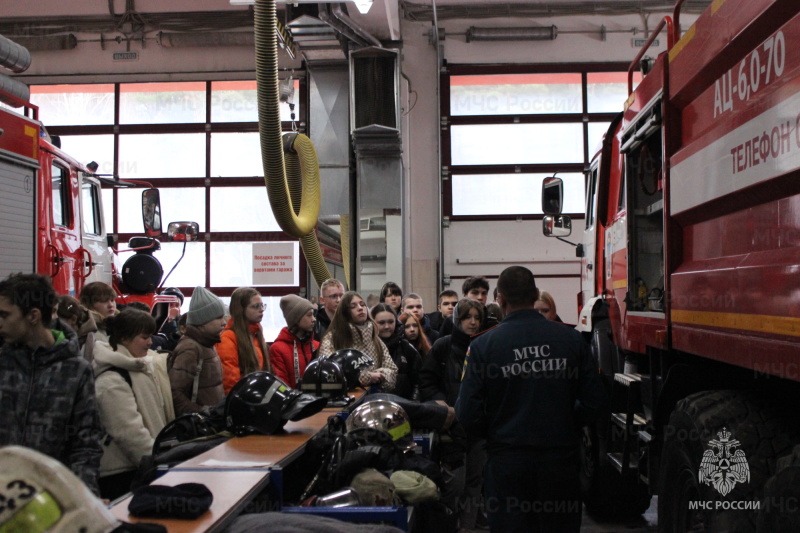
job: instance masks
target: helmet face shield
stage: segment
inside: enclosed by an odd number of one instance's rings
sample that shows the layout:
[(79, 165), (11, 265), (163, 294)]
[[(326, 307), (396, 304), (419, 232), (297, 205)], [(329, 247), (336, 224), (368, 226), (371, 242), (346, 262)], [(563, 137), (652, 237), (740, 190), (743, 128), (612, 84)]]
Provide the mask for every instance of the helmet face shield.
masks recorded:
[(297, 421), (319, 412), (326, 404), (327, 400), (323, 398), (315, 398), (292, 389), (269, 372), (260, 371), (245, 375), (231, 390), (226, 398), (225, 415), (227, 428), (239, 436), (253, 433), (272, 434), (282, 429), (287, 420)]
[(348, 432), (361, 428), (370, 428), (381, 431), (389, 435), (394, 442), (403, 450), (410, 450), (415, 446), (412, 430), (408, 416), (404, 409), (394, 402), (383, 400), (372, 400), (364, 403), (352, 411), (346, 421), (346, 428)]

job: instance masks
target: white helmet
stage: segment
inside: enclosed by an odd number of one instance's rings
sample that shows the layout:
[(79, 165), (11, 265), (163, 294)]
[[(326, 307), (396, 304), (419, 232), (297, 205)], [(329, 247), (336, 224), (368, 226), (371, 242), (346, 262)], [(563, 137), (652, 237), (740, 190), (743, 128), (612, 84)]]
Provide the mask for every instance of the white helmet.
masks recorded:
[(103, 504), (68, 468), (56, 460), (37, 451), (19, 446), (7, 446), (0, 448), (0, 498), (4, 505), (0, 506), (0, 532), (51, 533), (108, 533), (120, 525)]

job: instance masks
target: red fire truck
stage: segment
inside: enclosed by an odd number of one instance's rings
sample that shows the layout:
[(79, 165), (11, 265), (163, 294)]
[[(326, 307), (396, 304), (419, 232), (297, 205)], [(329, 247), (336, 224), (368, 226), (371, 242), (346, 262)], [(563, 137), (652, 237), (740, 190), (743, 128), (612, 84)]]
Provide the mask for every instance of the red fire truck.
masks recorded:
[[(0, 106), (0, 279), (17, 272), (36, 272), (50, 276), (58, 293), (76, 295), (87, 282), (101, 281), (112, 285), (118, 294), (118, 302), (124, 304), (139, 300), (149, 305), (157, 316), (165, 316), (169, 303), (178, 301), (175, 296), (156, 294), (163, 283), (163, 269), (153, 253), (161, 247), (156, 237), (162, 234), (160, 205), (158, 191), (151, 188), (143, 191), (142, 208), (145, 236), (131, 239), (128, 249), (135, 252), (121, 267), (117, 266), (117, 250), (112, 248), (105, 226), (100, 183), (112, 186), (135, 186), (143, 183), (124, 182), (99, 176), (60, 149), (57, 140), (50, 138), (38, 117), (38, 107), (27, 101), (27, 86), (0, 74), (1, 85), (14, 91), (0, 91), (0, 101), (22, 112)], [(197, 239), (199, 226), (191, 221), (170, 223), (167, 233), (168, 240), (185, 242)], [(4, 38), (0, 43), (5, 53), (0, 61), (19, 56), (24, 49)], [(15, 65), (0, 63), (10, 68)]]
[[(800, 3), (795, 0), (716, 0), (681, 37), (679, 0), (671, 17), (665, 17), (629, 69), (629, 97), (620, 116), (612, 123), (588, 173), (585, 230), (578, 248), (582, 271), (578, 329), (586, 333), (611, 394), (611, 412), (595, 427), (585, 429), (582, 481), (588, 508), (613, 514), (640, 513), (649, 506), (651, 494), (659, 494), (659, 528), (664, 531), (747, 531), (766, 516), (764, 485), (777, 472), (776, 459), (791, 454), (800, 441), (797, 409), (800, 375), (800, 53)], [(571, 233), (572, 221), (560, 212), (561, 182), (549, 177), (543, 186), (544, 233), (563, 238)], [(662, 29), (667, 33), (668, 51), (651, 60), (642, 57)], [(632, 72), (640, 66), (645, 76), (633, 91)]]

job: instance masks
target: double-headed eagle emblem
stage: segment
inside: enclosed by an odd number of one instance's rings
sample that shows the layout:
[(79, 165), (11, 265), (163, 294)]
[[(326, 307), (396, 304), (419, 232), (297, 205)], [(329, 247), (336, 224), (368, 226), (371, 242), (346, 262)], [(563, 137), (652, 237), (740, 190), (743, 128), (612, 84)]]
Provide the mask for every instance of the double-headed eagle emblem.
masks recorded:
[(746, 459), (744, 451), (740, 449), (741, 443), (735, 439), (731, 439), (731, 433), (725, 427), (717, 434), (720, 440), (712, 439), (708, 444), (711, 449), (705, 451), (699, 469), (699, 482), (712, 485), (722, 496), (726, 496), (739, 483), (749, 482), (750, 476), (749, 466)]

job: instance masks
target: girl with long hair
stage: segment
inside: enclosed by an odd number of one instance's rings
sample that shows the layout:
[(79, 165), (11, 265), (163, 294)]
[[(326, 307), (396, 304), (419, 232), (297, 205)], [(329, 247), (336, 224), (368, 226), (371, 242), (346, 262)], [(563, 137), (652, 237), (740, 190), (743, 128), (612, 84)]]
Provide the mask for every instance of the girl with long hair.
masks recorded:
[(264, 311), (264, 306), (261, 296), (256, 289), (247, 287), (238, 288), (232, 293), (230, 303), (230, 317), (221, 335), (221, 341), (215, 346), (222, 363), (223, 377), (223, 386), (225, 394), (243, 377), (250, 373), (260, 370), (271, 370), (268, 357), (268, 351), (264, 338), (261, 323)]
[[(395, 388), (397, 373), (397, 368), (387, 348), (378, 335), (378, 329), (374, 321), (370, 318), (366, 304), (362, 297), (354, 291), (348, 291), (341, 299), (327, 332), (323, 338), (319, 351), (320, 357), (327, 357), (337, 351), (348, 348), (358, 350), (370, 356), (375, 362), (375, 367), (371, 369), (364, 369), (359, 376), (359, 385), (365, 387), (378, 386), (385, 392), (391, 392)], [(352, 389), (356, 384), (348, 384)]]
[(418, 381), (419, 371), (422, 364), (422, 359), (419, 353), (404, 336), (403, 326), (399, 323), (392, 307), (385, 303), (378, 303), (372, 308), (370, 313), (377, 326), (379, 336), (388, 349), (391, 356), (398, 369), (396, 385), (393, 393), (404, 398), (416, 400), (418, 396)]
[(416, 349), (423, 359), (427, 356), (431, 349), (431, 345), (423, 331), (422, 326), (417, 318), (414, 314), (404, 312), (399, 317), (399, 321), (403, 326), (405, 339)]

